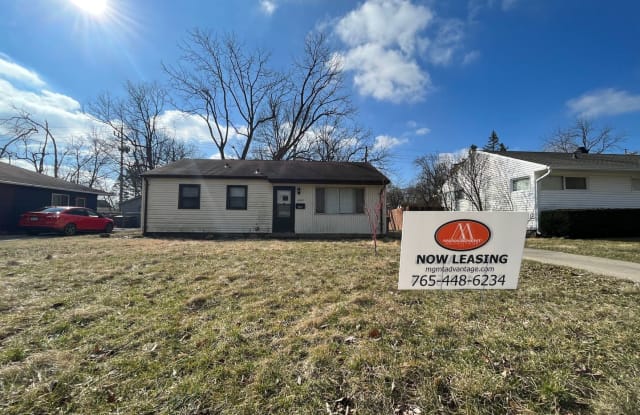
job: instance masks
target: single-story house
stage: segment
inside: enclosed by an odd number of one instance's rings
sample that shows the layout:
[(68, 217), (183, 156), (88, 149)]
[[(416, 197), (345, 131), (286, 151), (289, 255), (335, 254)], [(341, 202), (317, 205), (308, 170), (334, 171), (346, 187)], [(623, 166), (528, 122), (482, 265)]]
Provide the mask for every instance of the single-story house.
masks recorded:
[[(485, 210), (508, 210), (529, 212), (529, 230), (537, 230), (540, 212), (561, 209), (625, 209), (640, 208), (640, 156), (629, 154), (590, 154), (582, 149), (572, 153), (512, 151), (500, 152), (487, 152), (477, 151), (477, 157), (483, 157), (484, 179), (483, 194)], [(457, 191), (454, 205), (456, 210), (473, 210), (471, 204)]]
[(145, 234), (179, 233), (212, 234), (355, 235), (367, 235), (371, 233), (368, 213), (378, 209), (378, 233), (384, 233), (385, 189), (390, 180), (368, 163), (292, 161), (186, 159), (143, 173), (142, 228)]
[(80, 206), (97, 209), (97, 195), (107, 195), (108, 193), (28, 170), (2, 162), (0, 162), (0, 232), (12, 232), (18, 230), (17, 224), (21, 213), (45, 206)]

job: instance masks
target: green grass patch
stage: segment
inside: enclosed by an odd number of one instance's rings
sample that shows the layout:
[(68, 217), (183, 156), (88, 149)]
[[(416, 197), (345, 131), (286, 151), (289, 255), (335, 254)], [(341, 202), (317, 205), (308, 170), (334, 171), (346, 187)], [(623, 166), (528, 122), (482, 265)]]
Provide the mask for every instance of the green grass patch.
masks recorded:
[(577, 277), (568, 269), (525, 261), (517, 291), (400, 292), (396, 290), (400, 242), (379, 242), (379, 255), (374, 256), (371, 241), (206, 241), (88, 236), (71, 238), (42, 238), (0, 243), (0, 257), (6, 262), (0, 284), (0, 412), (4, 414), (42, 413), (323, 414), (532, 414), (536, 413), (583, 414), (637, 413), (640, 390), (640, 344), (636, 339), (640, 322), (640, 289), (632, 283), (588, 274)]
[(636, 238), (606, 239), (576, 239), (554, 238), (528, 238), (526, 241), (526, 247), (531, 248), (545, 249), (574, 254), (585, 255), (640, 263), (640, 239)]

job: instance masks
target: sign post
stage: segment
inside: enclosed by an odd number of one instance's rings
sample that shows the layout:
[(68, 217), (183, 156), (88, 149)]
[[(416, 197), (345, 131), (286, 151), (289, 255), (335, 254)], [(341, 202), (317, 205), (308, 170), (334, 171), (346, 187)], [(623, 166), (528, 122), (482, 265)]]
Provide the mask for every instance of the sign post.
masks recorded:
[(528, 215), (524, 212), (404, 212), (398, 290), (440, 290), (473, 289), (477, 290), (516, 289), (518, 285), (519, 273), (524, 245)]

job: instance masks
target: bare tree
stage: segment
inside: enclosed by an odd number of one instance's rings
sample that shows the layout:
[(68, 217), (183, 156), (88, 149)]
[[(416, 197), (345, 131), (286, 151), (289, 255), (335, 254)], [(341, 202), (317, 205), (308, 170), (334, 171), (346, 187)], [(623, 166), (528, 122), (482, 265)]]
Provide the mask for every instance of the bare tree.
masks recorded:
[(452, 180), (455, 191), (460, 192), (465, 199), (470, 202), (474, 210), (479, 211), (487, 210), (487, 192), (491, 182), (491, 178), (488, 169), (488, 159), (487, 155), (477, 151), (472, 147), (469, 151), (467, 157), (453, 166), (452, 171)]
[(94, 129), (91, 133), (84, 137), (79, 139), (73, 139), (67, 147), (66, 154), (67, 161), (63, 169), (66, 173), (64, 178), (69, 181), (94, 188), (100, 188), (106, 191), (106, 179), (113, 176), (117, 169), (117, 151), (113, 147), (109, 141), (99, 136), (98, 132)]
[(451, 181), (453, 177), (454, 162), (452, 158), (448, 156), (439, 154), (430, 154), (417, 158), (414, 163), (419, 169), (418, 177), (415, 184), (409, 191), (411, 197), (414, 201), (427, 207), (436, 208), (443, 208), (446, 210), (453, 210), (453, 204), (452, 198), (448, 195), (447, 183)]
[(128, 184), (135, 196), (141, 195), (141, 174), (146, 171), (193, 154), (195, 148), (177, 140), (159, 125), (159, 118), (166, 108), (168, 96), (166, 90), (156, 83), (145, 83), (135, 84), (131, 82), (126, 82), (124, 97), (115, 97), (108, 93), (102, 94), (88, 106), (90, 115), (110, 128), (114, 134), (111, 140), (113, 146), (121, 152), (124, 173), (120, 176), (126, 176)]
[[(63, 156), (59, 152), (57, 141), (46, 119), (40, 120), (25, 110), (13, 107), (14, 114), (6, 118), (0, 119), (0, 125), (6, 130), (9, 137), (3, 144), (0, 150), (0, 158), (8, 155), (20, 159), (28, 161), (33, 165), (35, 171), (42, 174), (45, 173), (48, 156), (53, 155), (53, 176), (58, 178)], [(48, 147), (51, 143), (52, 151)]]
[(582, 118), (577, 118), (573, 125), (565, 129), (559, 129), (546, 139), (544, 147), (545, 151), (551, 151), (571, 153), (582, 147), (588, 152), (599, 154), (619, 148), (619, 144), (625, 141), (626, 138), (624, 134), (618, 133), (610, 126), (596, 127), (591, 120)]
[(240, 148), (232, 147), (236, 157), (243, 159), (247, 158), (257, 130), (274, 116), (268, 104), (270, 100), (277, 100), (283, 77), (268, 68), (269, 55), (261, 51), (247, 52), (232, 34), (220, 38), (213, 36), (209, 33), (197, 29), (190, 32), (188, 40), (181, 45), (182, 55), (181, 62), (176, 66), (163, 65), (170, 78), (172, 87), (180, 94), (184, 104), (177, 106), (181, 111), (199, 116), (206, 124), (210, 135), (223, 160), (228, 156), (227, 148), (232, 133), (245, 138)]
[(328, 47), (326, 36), (320, 32), (307, 36), (304, 57), (294, 65), (290, 74), (286, 77), (287, 81), (283, 88), (270, 96), (269, 104), (272, 117), (260, 132), (260, 148), (258, 152), (262, 158), (281, 160), (305, 157), (309, 149), (308, 142), (312, 140), (314, 127), (331, 126), (335, 119), (351, 116), (355, 111), (344, 89), (344, 79), (341, 65)]

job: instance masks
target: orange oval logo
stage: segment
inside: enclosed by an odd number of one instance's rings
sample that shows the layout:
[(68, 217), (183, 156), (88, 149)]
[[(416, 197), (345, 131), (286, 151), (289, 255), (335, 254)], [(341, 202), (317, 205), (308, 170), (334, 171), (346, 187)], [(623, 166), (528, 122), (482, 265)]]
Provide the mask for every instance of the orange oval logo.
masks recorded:
[(489, 228), (483, 223), (473, 220), (464, 220), (456, 220), (448, 222), (440, 226), (436, 231), (434, 236), (437, 243), (442, 247), (449, 250), (458, 251), (467, 251), (476, 249), (482, 247), (490, 240), (491, 232)]

